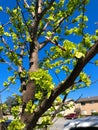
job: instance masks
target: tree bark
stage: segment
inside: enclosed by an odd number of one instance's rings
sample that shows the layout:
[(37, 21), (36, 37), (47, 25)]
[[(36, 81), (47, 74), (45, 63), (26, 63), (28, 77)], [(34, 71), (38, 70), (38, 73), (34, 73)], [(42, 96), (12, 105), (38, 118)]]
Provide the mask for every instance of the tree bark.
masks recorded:
[[(5, 123), (0, 123), (0, 130), (6, 130), (6, 128), (4, 124)], [(3, 119), (3, 115), (1, 105), (0, 107), (0, 119), (2, 120)]]
[[(3, 119), (2, 110), (0, 105), (0, 119)], [(2, 130), (2, 123), (0, 123), (0, 130)]]
[[(28, 77), (28, 82), (26, 86), (25, 86), (23, 91), (22, 89), (23, 93), (23, 104), (22, 108), (21, 119), (26, 125), (27, 126), (31, 121), (31, 114), (26, 112), (25, 113), (26, 104), (30, 101), (32, 101), (33, 104), (35, 99), (35, 95), (36, 87), (34, 81), (29, 78), (31, 77)], [(29, 72), (32, 72), (30, 73), (37, 71), (38, 69), (38, 44), (36, 40), (31, 43), (30, 44), (30, 59), (29, 57), (30, 63), (30, 67)], [(25, 130), (28, 130), (26, 127)]]

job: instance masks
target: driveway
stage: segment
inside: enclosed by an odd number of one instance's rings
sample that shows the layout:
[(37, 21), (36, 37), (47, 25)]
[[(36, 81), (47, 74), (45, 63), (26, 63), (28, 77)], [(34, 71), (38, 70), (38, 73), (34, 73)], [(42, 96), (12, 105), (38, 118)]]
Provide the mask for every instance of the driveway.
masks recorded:
[(53, 122), (54, 122), (53, 125), (48, 129), (51, 130), (63, 130), (64, 128), (65, 121), (66, 122), (69, 120), (65, 120), (62, 116), (62, 118), (55, 118)]

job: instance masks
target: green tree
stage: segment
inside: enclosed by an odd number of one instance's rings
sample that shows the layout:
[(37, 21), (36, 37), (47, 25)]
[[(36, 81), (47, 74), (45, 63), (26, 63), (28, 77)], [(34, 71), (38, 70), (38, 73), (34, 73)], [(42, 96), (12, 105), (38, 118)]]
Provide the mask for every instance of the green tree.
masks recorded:
[[(14, 120), (8, 128), (10, 130), (14, 128), (15, 130), (22, 129), (27, 130), (31, 130), (37, 126), (38, 120), (42, 117), (40, 121), (41, 125), (46, 125), (51, 123), (50, 120), (51, 116), (48, 114), (55, 109), (53, 106), (59, 99), (58, 96), (61, 94), (67, 95), (71, 90), (80, 88), (85, 86), (89, 86), (91, 82), (88, 75), (84, 72), (84, 68), (87, 64), (98, 52), (98, 43), (97, 38), (98, 34), (98, 30), (96, 30), (95, 34), (91, 35), (85, 31), (86, 25), (88, 19), (85, 14), (86, 8), (87, 3), (88, 5), (88, 0), (67, 0), (69, 1), (62, 0), (56, 1), (58, 0), (27, 0), (19, 1), (21, 0), (16, 0), (16, 3), (13, 9), (7, 7), (5, 11), (2, 6), (0, 9), (2, 15), (6, 13), (8, 20), (5, 24), (1, 22), (0, 27), (0, 62), (8, 65), (8, 70), (13, 73), (3, 85), (7, 88), (12, 84), (16, 84), (17, 80), (15, 79), (19, 79), (21, 84), (20, 90), (22, 94), (22, 102), (20, 98), (17, 98), (21, 106), (22, 104), (21, 119), (15, 116), (16, 120)], [(64, 77), (61, 82), (57, 86), (53, 82), (53, 78), (51, 74), (51, 70), (57, 75), (60, 73), (64, 74)], [(13, 112), (17, 113), (18, 107), (14, 107)], [(40, 56), (43, 52), (45, 51), (46, 56)], [(78, 37), (78, 41), (74, 41), (74, 37)], [(73, 37), (73, 41), (70, 40), (70, 37)], [(38, 59), (41, 57), (41, 60)], [(97, 61), (94, 62), (97, 64)]]

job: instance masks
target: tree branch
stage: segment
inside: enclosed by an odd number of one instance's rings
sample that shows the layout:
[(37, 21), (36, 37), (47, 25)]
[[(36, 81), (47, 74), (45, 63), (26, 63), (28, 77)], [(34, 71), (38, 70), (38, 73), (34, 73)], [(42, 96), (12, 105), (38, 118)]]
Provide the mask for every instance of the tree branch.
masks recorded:
[(8, 65), (12, 70), (17, 71), (12, 65), (11, 63), (7, 61), (2, 58), (3, 62), (1, 63), (4, 63)]
[(38, 14), (41, 14), (42, 13), (43, 5), (43, 0), (38, 0)]
[(64, 80), (64, 82), (60, 83), (51, 93), (50, 97), (47, 99), (43, 100), (41, 104), (37, 110), (36, 109), (35, 113), (31, 114), (30, 116), (31, 120), (32, 118), (33, 126), (30, 124), (28, 124), (27, 128), (31, 128), (31, 125), (33, 128), (36, 124), (36, 123), (41, 115), (48, 109), (49, 109), (56, 98), (57, 97), (63, 92), (67, 89), (71, 87), (69, 86), (72, 86), (74, 82), (82, 70), (85, 66), (98, 52), (98, 41), (95, 42), (95, 43), (90, 50), (89, 50), (84, 58), (79, 59), (75, 67), (72, 72), (67, 79)]
[(24, 0), (24, 3), (27, 8), (29, 8), (29, 6), (26, 0)]
[[(21, 46), (20, 57), (19, 59), (22, 63), (23, 61), (24, 48), (25, 45), (23, 45)], [(18, 67), (18, 71), (20, 74), (23, 70), (23, 68), (20, 64)]]
[(66, 51), (66, 49), (61, 46), (56, 40), (54, 42), (51, 38), (47, 37), (46, 38), (47, 40), (53, 44), (59, 47), (61, 50)]
[[(0, 90), (0, 94), (9, 88), (12, 83), (11, 80), (6, 88), (5, 86), (4, 89)], [(15, 77), (16, 80), (17, 75), (13, 76)]]
[(56, 0), (51, 0), (47, 7), (43, 9), (42, 13), (40, 15), (40, 21), (44, 15), (45, 13), (46, 15), (47, 10), (49, 10), (53, 4), (53, 2)]
[(39, 44), (39, 50), (40, 50), (46, 46), (49, 42), (46, 38), (46, 41), (43, 42)]
[(49, 21), (43, 26), (45, 27), (43, 27), (39, 30), (38, 37), (40, 36), (43, 31), (46, 31), (46, 29), (49, 23)]
[(12, 23), (10, 22), (12, 21), (8, 21), (8, 22), (2, 25), (2, 27), (4, 27)]
[(58, 95), (67, 89), (73, 84), (75, 80), (78, 76), (87, 63), (98, 53), (98, 41), (95, 42), (95, 43), (90, 50), (89, 50), (84, 58), (80, 58), (77, 63), (75, 67), (72, 72), (67, 79), (65, 79), (64, 83), (59, 84), (57, 87), (58, 88), (54, 88), (56, 89), (54, 90), (57, 95)]
[[(30, 9), (30, 7), (26, 0), (24, 0), (24, 3), (27, 9)], [(36, 16), (35, 15), (34, 12), (31, 13), (32, 17)]]
[(60, 26), (62, 23), (69, 15), (65, 16), (67, 17), (62, 17), (59, 21), (59, 22), (55, 28), (54, 27), (53, 32), (57, 32), (56, 31)]

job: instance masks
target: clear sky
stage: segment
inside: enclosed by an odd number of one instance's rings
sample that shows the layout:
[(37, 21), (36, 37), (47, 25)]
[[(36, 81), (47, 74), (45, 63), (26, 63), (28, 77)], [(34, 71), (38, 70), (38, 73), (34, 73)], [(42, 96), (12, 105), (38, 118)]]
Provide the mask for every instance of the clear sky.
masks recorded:
[[(95, 82), (91, 84), (90, 87), (83, 88), (79, 90), (74, 91), (70, 93), (69, 92), (68, 98), (72, 98), (76, 99), (80, 98), (78, 97), (82, 95), (82, 97), (98, 96), (98, 66), (93, 65), (95, 64), (87, 63), (89, 64), (85, 67), (85, 71), (86, 71), (88, 75), (90, 75), (93, 82)], [(87, 8), (86, 15), (87, 15), (89, 20), (88, 23), (88, 27), (87, 29), (88, 33), (93, 34), (94, 34), (95, 30), (98, 29), (98, 24), (95, 23), (98, 23), (98, 12), (97, 14), (98, 10), (98, 0), (90, 0), (90, 2), (87, 6)], [(95, 58), (94, 56), (94, 59), (97, 59), (98, 61), (98, 53)]]
[[(98, 27), (98, 25), (94, 23), (97, 23), (98, 21), (98, 0), (90, 0), (90, 2), (88, 6), (87, 5), (87, 10), (86, 15), (87, 15), (89, 20), (88, 23), (88, 27), (87, 29), (88, 33), (93, 34), (94, 34), (95, 31)], [(82, 98), (83, 97), (98, 96), (98, 81), (94, 83), (89, 87), (87, 88), (83, 88), (79, 90), (74, 91), (69, 93), (68, 98), (71, 98), (76, 99), (80, 97), (82, 94)], [(90, 64), (90, 63), (86, 66), (85, 70), (87, 73), (87, 74), (91, 76), (92, 81), (94, 81), (98, 80), (98, 65), (97, 68), (94, 64)], [(0, 63), (0, 89), (1, 91), (3, 87), (2, 86), (3, 81), (5, 81), (6, 80), (8, 75), (12, 75), (12, 73), (8, 73), (6, 70), (6, 66), (5, 64), (2, 69), (2, 65)], [(12, 95), (13, 93), (17, 92), (17, 87), (18, 89), (20, 85), (19, 82), (18, 82), (16, 87), (11, 86), (9, 89), (1, 93), (1, 97), (3, 102), (7, 97)], [(11, 7), (12, 8), (14, 4), (15, 0), (0, 0), (0, 6), (6, 7), (7, 6)], [(0, 21), (1, 21), (5, 22), (7, 19), (7, 17), (2, 17), (1, 13), (0, 15)], [(98, 59), (98, 54), (97, 56), (93, 59)], [(57, 80), (56, 78), (55, 80)]]

